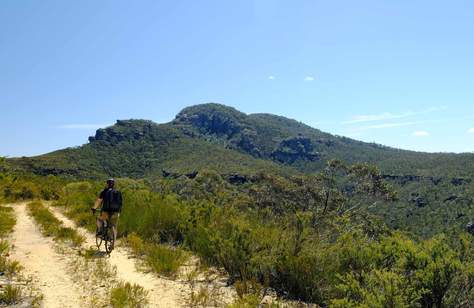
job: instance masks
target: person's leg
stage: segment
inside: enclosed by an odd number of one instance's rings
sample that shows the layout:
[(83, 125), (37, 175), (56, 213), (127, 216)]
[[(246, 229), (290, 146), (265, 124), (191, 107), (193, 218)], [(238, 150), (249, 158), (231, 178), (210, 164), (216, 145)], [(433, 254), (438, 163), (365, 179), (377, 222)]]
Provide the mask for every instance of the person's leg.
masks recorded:
[(114, 226), (112, 226), (114, 240), (114, 244), (115, 243), (117, 236), (117, 228), (114, 224)]
[(118, 215), (117, 213), (113, 213), (110, 217), (110, 222), (112, 227), (114, 239), (114, 243), (117, 238), (117, 231)]
[(107, 217), (105, 212), (102, 212), (97, 219), (96, 224), (97, 224), (98, 232), (99, 235), (103, 233), (104, 226), (104, 222)]

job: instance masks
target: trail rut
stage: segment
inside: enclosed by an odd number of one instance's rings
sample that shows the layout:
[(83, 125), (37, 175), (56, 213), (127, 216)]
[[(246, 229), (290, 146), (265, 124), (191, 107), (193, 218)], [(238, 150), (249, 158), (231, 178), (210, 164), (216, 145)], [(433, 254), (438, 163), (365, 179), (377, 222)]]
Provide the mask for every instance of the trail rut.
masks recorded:
[[(116, 247), (107, 260), (111, 265), (116, 267), (118, 279), (140, 285), (149, 292), (149, 307), (182, 307), (186, 306), (186, 300), (190, 292), (190, 288), (185, 284), (178, 281), (174, 281), (159, 277), (149, 273), (144, 273), (137, 270), (137, 260), (130, 257), (128, 252), (124, 249), (120, 247)], [(95, 236), (83, 228), (77, 227), (74, 222), (65, 216), (58, 208), (50, 207), (51, 212), (68, 227), (74, 228), (82, 235), (86, 238), (85, 247), (95, 246)]]
[(82, 307), (82, 299), (86, 296), (74, 282), (68, 272), (68, 263), (65, 256), (55, 251), (54, 246), (55, 245), (52, 239), (44, 237), (31, 217), (27, 213), (24, 203), (11, 205), (15, 212), (17, 221), (11, 238), (14, 248), (11, 254), (12, 258), (19, 261), (24, 268), (23, 273), (33, 278), (33, 282), (42, 294), (44, 307)]
[[(74, 258), (81, 258), (70, 247), (64, 251), (63, 243), (55, 243), (52, 238), (45, 237), (32, 217), (27, 214), (26, 203), (8, 205), (14, 209), (17, 221), (11, 237), (11, 242), (14, 247), (11, 254), (12, 258), (19, 261), (24, 269), (22, 273), (32, 278), (33, 285), (43, 296), (42, 307), (86, 307), (91, 305), (89, 300), (91, 293), (85, 288), (82, 280), (88, 281), (88, 279), (77, 275), (71, 265)], [(103, 256), (103, 260), (115, 270), (117, 279), (121, 281), (139, 285), (148, 291), (148, 307), (189, 307), (189, 300), (194, 289), (187, 280), (179, 279), (173, 280), (158, 276), (153, 273), (146, 273), (138, 270), (140, 263), (138, 259), (131, 257), (129, 252), (124, 248), (117, 246), (110, 256)], [(218, 279), (212, 282), (199, 279), (193, 282), (194, 287), (199, 286), (210, 286), (218, 298), (217, 302), (211, 306), (224, 306), (233, 300), (236, 292), (227, 287), (223, 281)], [(82, 248), (92, 247), (95, 249), (95, 235), (83, 228), (77, 227), (75, 223), (64, 215), (59, 208), (48, 206), (50, 210), (58, 219), (62, 221), (64, 226), (76, 229), (86, 240)], [(191, 261), (190, 269), (196, 266)]]

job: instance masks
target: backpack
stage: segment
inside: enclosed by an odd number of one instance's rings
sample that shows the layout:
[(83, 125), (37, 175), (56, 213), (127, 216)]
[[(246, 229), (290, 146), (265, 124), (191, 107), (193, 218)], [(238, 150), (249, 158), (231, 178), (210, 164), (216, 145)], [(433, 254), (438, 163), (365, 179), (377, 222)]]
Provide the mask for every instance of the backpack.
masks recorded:
[(106, 212), (120, 212), (122, 208), (122, 196), (121, 192), (114, 189), (110, 189), (105, 192), (105, 193), (103, 201), (103, 205), (102, 210)]

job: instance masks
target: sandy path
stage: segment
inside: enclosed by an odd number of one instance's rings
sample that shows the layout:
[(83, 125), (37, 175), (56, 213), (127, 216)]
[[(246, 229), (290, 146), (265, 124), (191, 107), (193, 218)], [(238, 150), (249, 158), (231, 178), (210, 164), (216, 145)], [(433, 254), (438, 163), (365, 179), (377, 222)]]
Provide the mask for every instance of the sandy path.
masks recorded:
[[(190, 288), (186, 284), (158, 277), (150, 273), (139, 272), (136, 268), (137, 260), (130, 257), (128, 252), (124, 249), (120, 247), (116, 247), (108, 259), (111, 265), (116, 267), (117, 271), (117, 277), (124, 281), (137, 284), (145, 288), (149, 293), (149, 303), (150, 307), (182, 307), (186, 306), (186, 300), (190, 293)], [(65, 226), (77, 229), (78, 232), (86, 238), (85, 247), (95, 246), (95, 236), (83, 228), (77, 227), (74, 222), (62, 214), (59, 208), (49, 207), (52, 213), (63, 222)]]
[(85, 296), (77, 285), (76, 286), (68, 273), (68, 263), (65, 256), (55, 251), (53, 240), (43, 236), (31, 217), (27, 215), (27, 211), (24, 203), (11, 206), (15, 211), (17, 221), (11, 238), (14, 248), (11, 254), (12, 258), (18, 260), (24, 268), (23, 272), (27, 275), (33, 277), (34, 282), (44, 297), (43, 302), (43, 307), (81, 307), (81, 298)]

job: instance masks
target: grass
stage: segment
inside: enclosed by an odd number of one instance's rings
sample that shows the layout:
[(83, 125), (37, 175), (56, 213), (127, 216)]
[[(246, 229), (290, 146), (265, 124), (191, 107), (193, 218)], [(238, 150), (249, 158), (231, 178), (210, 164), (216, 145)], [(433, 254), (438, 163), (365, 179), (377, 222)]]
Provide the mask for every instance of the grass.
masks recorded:
[(153, 272), (169, 277), (175, 277), (179, 269), (187, 259), (187, 255), (185, 251), (181, 249), (160, 244), (156, 244), (144, 242), (138, 235), (132, 233), (126, 238), (126, 242), (136, 256), (142, 259), (145, 263)]
[(0, 269), (0, 273), (3, 273), (9, 277), (10, 277), (20, 270), (21, 267), (17, 261), (13, 261), (8, 259), (10, 248), (10, 244), (6, 240), (2, 240), (1, 238), (5, 236), (11, 232), (16, 222), (12, 209), (7, 207), (0, 206)]
[[(24, 278), (19, 274), (22, 268), (19, 262), (9, 258), (11, 248), (10, 243), (2, 238), (8, 235), (12, 231), (16, 221), (12, 208), (0, 206), (0, 274), (7, 278), (6, 283), (0, 286), (0, 306), (7, 305), (16, 305), (23, 301), (25, 296), (29, 296), (24, 291), (33, 291), (13, 284), (13, 281), (20, 281), (23, 283)], [(35, 303), (40, 299), (37, 295), (35, 295), (32, 302), (30, 303), (32, 307), (39, 306)]]
[(10, 249), (9, 243), (5, 240), (1, 240), (0, 243), (0, 273), (4, 273), (7, 277), (11, 277), (22, 269), (18, 261), (13, 261), (8, 258)]
[(84, 289), (90, 289), (91, 292), (84, 305), (88, 307), (139, 308), (148, 306), (148, 292), (142, 286), (118, 280), (116, 267), (111, 265), (106, 259), (97, 256), (97, 252), (93, 247), (80, 252), (80, 254), (74, 258), (71, 258), (69, 268), (74, 279), (80, 282)]
[(228, 305), (228, 308), (248, 308), (259, 307), (260, 305), (260, 300), (261, 300), (258, 295), (252, 294), (254, 295), (246, 295), (237, 299), (233, 304)]
[(13, 213), (13, 209), (8, 207), (0, 206), (0, 237), (4, 237), (5, 236), (12, 231), (13, 228), (16, 222), (16, 220)]
[(13, 305), (19, 303), (22, 299), (22, 288), (18, 287), (9, 284), (2, 288), (2, 292), (0, 292), (0, 304)]
[(136, 284), (124, 283), (120, 283), (115, 287), (111, 290), (110, 297), (110, 303), (112, 307), (117, 308), (135, 308), (144, 307), (149, 303), (147, 298), (148, 292), (144, 288)]
[(28, 204), (28, 209), (30, 214), (41, 227), (42, 233), (46, 236), (50, 236), (59, 241), (70, 241), (73, 246), (78, 247), (82, 245), (85, 241), (84, 237), (79, 234), (76, 230), (68, 227), (64, 227), (62, 222), (53, 215), (40, 201), (35, 201)]

